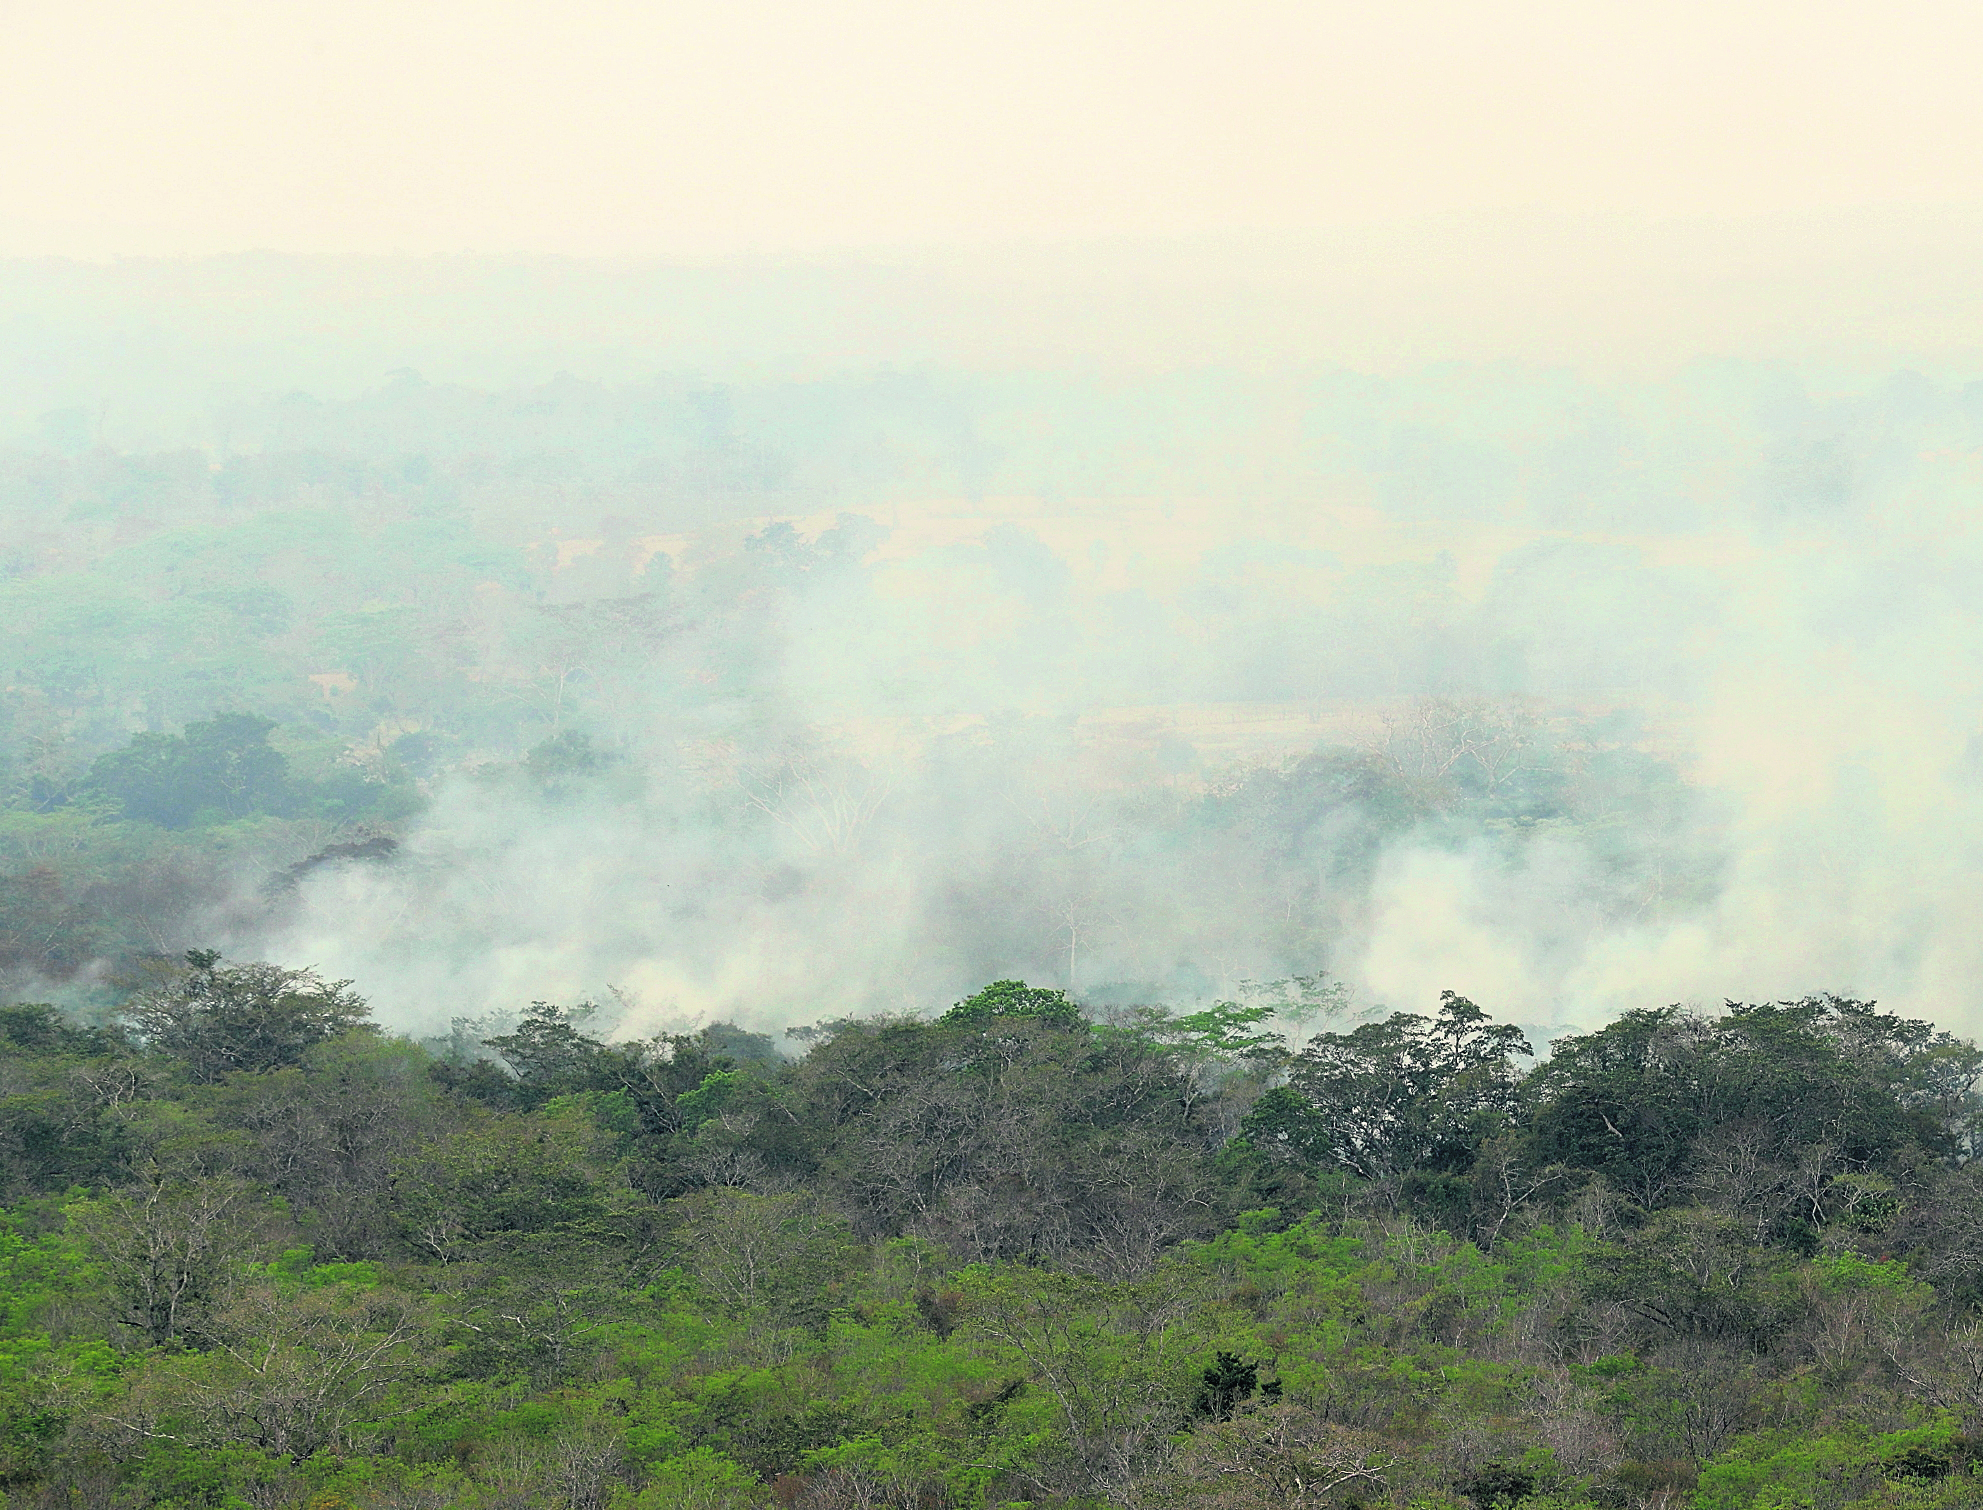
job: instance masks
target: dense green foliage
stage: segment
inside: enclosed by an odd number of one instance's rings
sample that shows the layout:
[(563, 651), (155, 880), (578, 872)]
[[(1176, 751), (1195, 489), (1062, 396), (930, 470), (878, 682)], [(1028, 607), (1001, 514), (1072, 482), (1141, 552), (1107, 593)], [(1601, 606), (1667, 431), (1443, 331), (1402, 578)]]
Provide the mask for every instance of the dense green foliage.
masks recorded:
[(1083, 1015), (1063, 993), (1001, 980), (936, 1017), (833, 1021), (802, 1032), (803, 1058), (728, 1024), (644, 1041), (608, 1041), (592, 1008), (539, 1004), (513, 1024), (468, 1023), (424, 1046), (375, 1032), (348, 984), (196, 952), (97, 1027), (35, 1005), (0, 1011), (0, 1483), (9, 1506), (598, 1507), (1284, 1506), (1952, 1510), (1983, 1496), (1983, 1297), (1976, 1280), (1978, 1051), (1930, 1028), (1842, 998), (1632, 1014), (1521, 1071), (1529, 1045), (1462, 997), (1283, 1048), (1258, 1006)]

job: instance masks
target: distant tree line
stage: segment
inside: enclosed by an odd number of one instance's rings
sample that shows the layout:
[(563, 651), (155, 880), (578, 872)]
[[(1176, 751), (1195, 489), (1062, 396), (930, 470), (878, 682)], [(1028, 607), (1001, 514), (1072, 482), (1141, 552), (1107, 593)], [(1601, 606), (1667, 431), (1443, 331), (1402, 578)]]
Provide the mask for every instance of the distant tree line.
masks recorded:
[(173, 830), (258, 816), (289, 817), (307, 815), (343, 820), (382, 808), (390, 787), (353, 766), (314, 781), (295, 777), (285, 756), (268, 742), (275, 721), (244, 713), (225, 713), (187, 725), (180, 734), (138, 733), (123, 747), (97, 757), (80, 783), (62, 788), (42, 778), (34, 793), (35, 805), (44, 810), (94, 798), (110, 801), (119, 816)]

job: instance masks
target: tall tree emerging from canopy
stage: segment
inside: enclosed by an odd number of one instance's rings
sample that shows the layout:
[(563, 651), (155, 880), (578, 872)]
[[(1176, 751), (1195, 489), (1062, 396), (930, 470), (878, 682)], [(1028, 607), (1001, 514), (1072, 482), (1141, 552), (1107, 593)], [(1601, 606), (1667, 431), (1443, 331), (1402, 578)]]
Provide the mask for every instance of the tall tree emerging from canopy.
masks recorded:
[(1403, 1012), (1345, 1033), (1318, 1034), (1289, 1067), (1289, 1083), (1264, 1095), (1247, 1121), (1247, 1135), (1257, 1146), (1281, 1151), (1313, 1167), (1336, 1167), (1369, 1181), (1391, 1180), (1411, 1170), (1449, 1171), (1469, 1165), (1474, 1149), (1513, 1115), (1519, 1102), (1519, 1077), (1513, 1059), (1534, 1054), (1518, 1027), (1491, 1023), (1480, 1006), (1448, 990), (1435, 1020)]
[(310, 1048), (351, 1029), (368, 1028), (369, 1005), (351, 990), (349, 981), (324, 982), (312, 969), (292, 969), (260, 962), (224, 966), (218, 951), (192, 950), (186, 954), (186, 967), (166, 983), (136, 996), (125, 1014), (131, 1026), (151, 1049), (183, 1061), (197, 1080), (213, 1081), (233, 1070), (266, 1071), (298, 1063)]
[(1002, 980), (991, 983), (953, 1006), (938, 1019), (942, 1026), (987, 1028), (1000, 1019), (1023, 1019), (1070, 1030), (1086, 1027), (1086, 1021), (1078, 1005), (1061, 989), (1031, 986), (1020, 980)]

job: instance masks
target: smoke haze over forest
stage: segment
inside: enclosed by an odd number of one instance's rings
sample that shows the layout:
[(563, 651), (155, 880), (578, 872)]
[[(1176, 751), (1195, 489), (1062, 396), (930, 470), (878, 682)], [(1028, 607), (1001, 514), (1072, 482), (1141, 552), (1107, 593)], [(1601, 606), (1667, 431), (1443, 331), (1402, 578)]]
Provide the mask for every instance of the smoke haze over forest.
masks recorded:
[[(168, 735), (221, 711), (273, 719), (292, 766), (363, 776), (412, 805), (333, 823), (277, 801), (179, 833), (201, 879), (157, 916), (148, 948), (213, 941), (359, 978), (387, 1020), (413, 1026), (618, 990), (641, 1029), (728, 1017), (770, 1027), (876, 1006), (926, 1010), (1001, 974), (1051, 980), (1097, 1002), (1201, 1000), (1299, 974), (1340, 978), (1362, 1007), (1418, 1005), (1452, 985), (1538, 1027), (1592, 1024), (1633, 1005), (1838, 988), (1967, 1025), (1982, 962), (1970, 928), (1979, 827), (1975, 509), (1983, 396), (1946, 352), (1915, 367), (1717, 356), (1595, 377), (1524, 361), (1155, 363), (1128, 348), (1075, 362), (786, 358), (835, 306), (851, 329), (886, 285), (851, 269), (740, 273), (456, 263), (488, 304), (397, 336), (376, 305), (416, 310), (450, 265), (268, 260), (12, 270), (13, 286), (67, 292), (17, 311), (5, 480), (13, 769), (75, 797), (16, 818), (14, 867), (143, 866), (83, 819), (91, 763), (147, 728)], [(571, 335), (617, 291), (677, 321), (608, 359), (571, 344), (547, 373), (515, 333), (535, 318)], [(93, 958), (12, 956), (20, 979), (87, 993), (127, 942)], [(731, 307), (760, 311), (750, 361), (683, 363)], [(382, 834), (400, 844), (392, 860), (319, 863), (271, 894), (269, 880), (321, 850)], [(283, 311), (313, 297), (354, 317), (311, 334)], [(256, 300), (216, 331), (200, 322), (229, 280)]]

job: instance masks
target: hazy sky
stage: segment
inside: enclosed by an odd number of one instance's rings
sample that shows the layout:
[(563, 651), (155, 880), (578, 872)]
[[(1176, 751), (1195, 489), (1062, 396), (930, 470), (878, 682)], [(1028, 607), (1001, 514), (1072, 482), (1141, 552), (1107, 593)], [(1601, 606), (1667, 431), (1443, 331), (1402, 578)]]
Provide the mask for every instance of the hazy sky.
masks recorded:
[(300, 252), (519, 251), (692, 256), (865, 247), (1294, 231), (1496, 208), (1662, 219), (1884, 206), (1964, 206), (1983, 198), (1983, 12), (1972, 4), (1564, 0), (1242, 3), (835, 0), (835, 4), (488, 0), (173, 0), (5, 0), (0, 5), (0, 254), (179, 254), (266, 248)]

